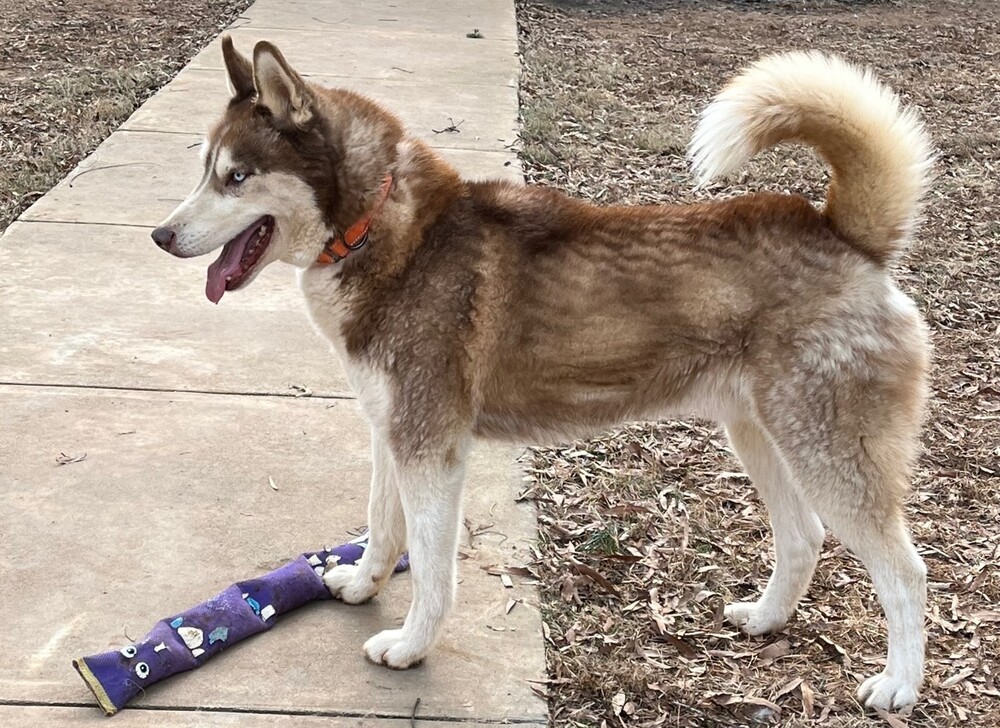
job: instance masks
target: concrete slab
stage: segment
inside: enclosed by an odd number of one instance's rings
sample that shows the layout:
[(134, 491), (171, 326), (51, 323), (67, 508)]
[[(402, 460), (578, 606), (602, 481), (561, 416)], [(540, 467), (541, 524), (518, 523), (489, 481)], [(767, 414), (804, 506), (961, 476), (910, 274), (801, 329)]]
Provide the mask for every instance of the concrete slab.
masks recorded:
[[(364, 523), (368, 473), (367, 432), (353, 401), (63, 390), (0, 385), (0, 502), (0, 530), (6, 545), (0, 552), (0, 583), (4, 584), (4, 628), (0, 636), (0, 702), (90, 703), (86, 689), (70, 667), (70, 658), (122, 645), (128, 635), (141, 636), (156, 620), (202, 601), (238, 579), (276, 567), (297, 553), (345, 538), (346, 530)], [(353, 608), (336, 602), (317, 603), (283, 618), (279, 626), (217, 657), (211, 664), (160, 684), (137, 704), (167, 708), (196, 706), (253, 711), (319, 711), (350, 715), (409, 716), (418, 697), (425, 716), (486, 721), (544, 719), (545, 707), (526, 683), (544, 671), (534, 590), (522, 583), (509, 590), (483, 569), (492, 564), (524, 563), (533, 534), (533, 513), (515, 504), (513, 453), (505, 449), (480, 449), (470, 468), (466, 501), (470, 532), (482, 535), (463, 539), (458, 609), (437, 652), (415, 671), (395, 672), (366, 663), (360, 645), (372, 632), (401, 623), (409, 601), (409, 576), (399, 576), (373, 604)], [(61, 453), (88, 456), (83, 461), (59, 467), (54, 459)], [(509, 598), (524, 601), (505, 614)]]
[(235, 24), (240, 27), (352, 31), (351, 32), (387, 31), (398, 34), (417, 34), (440, 33), (445, 29), (454, 34), (463, 35), (477, 28), (487, 39), (516, 40), (516, 23), (512, 3), (493, 0), (466, 0), (459, 4), (451, 0), (433, 0), (417, 3), (400, 0), (357, 0), (348, 4), (338, 0), (260, 0), (246, 10)]
[[(344, 88), (361, 93), (381, 103), (405, 122), (410, 133), (435, 147), (505, 152), (517, 138), (516, 118), (495, 114), (497, 108), (517, 108), (517, 90), (508, 86), (472, 86), (453, 84), (442, 85), (431, 91), (424, 85), (398, 81), (313, 76), (309, 79), (325, 86)], [(203, 134), (219, 118), (229, 98), (223, 71), (187, 69), (144, 104), (121, 127), (126, 130)], [(460, 126), (458, 132), (434, 133), (450, 126), (453, 121)]]
[[(453, 721), (438, 721), (419, 717), (415, 720), (379, 718), (375, 716), (353, 716), (280, 715), (253, 713), (164, 710), (130, 709), (115, 716), (115, 728), (220, 728), (234, 726), (243, 728), (386, 728), (442, 728), (455, 725)], [(108, 726), (107, 719), (100, 711), (90, 708), (42, 706), (0, 706), (0, 724), (8, 728), (72, 728), (96, 726)], [(497, 724), (463, 722), (462, 727), (483, 728)]]
[[(267, 40), (278, 46), (299, 73), (358, 78), (396, 80), (437, 86), (444, 83), (516, 86), (519, 69), (516, 40), (466, 38), (466, 26), (448, 24), (435, 31), (416, 34), (374, 29), (359, 33), (348, 30), (341, 31), (332, 26), (319, 30), (290, 30), (243, 27), (231, 31), (237, 49), (249, 54), (257, 40)], [(222, 69), (221, 41), (217, 39), (191, 61), (191, 68)]]
[(270, 265), (247, 290), (228, 294), (217, 307), (204, 297), (204, 279), (210, 257), (181, 261), (163, 253), (150, 242), (147, 227), (19, 222), (12, 224), (0, 242), (0, 310), (13, 313), (0, 317), (0, 382), (122, 387), (217, 392), (293, 394), (292, 385), (306, 388), (318, 396), (352, 396), (335, 353), (310, 325), (292, 268), (281, 264)]
[[(230, 295), (215, 309), (202, 297), (207, 258), (183, 262), (166, 257), (147, 241), (148, 233), (201, 177), (197, 146), (224, 98), (218, 38), (184, 72), (8, 230), (0, 246), (0, 440), (0, 584), (5, 586), (0, 651), (0, 726), (77, 726), (103, 720), (68, 661), (141, 636), (158, 619), (203, 600), (240, 578), (274, 568), (301, 551), (340, 540), (364, 522), (368, 473), (367, 432), (328, 346), (310, 329), (290, 269), (272, 266), (244, 294)], [(470, 468), (457, 612), (440, 647), (421, 668), (399, 674), (366, 663), (360, 647), (369, 635), (402, 622), (409, 600), (409, 576), (401, 576), (370, 606), (317, 603), (284, 618), (278, 628), (234, 648), (201, 669), (160, 684), (115, 721), (138, 726), (290, 725), (385, 726), (546, 722), (546, 709), (526, 681), (545, 675), (535, 591), (526, 583), (507, 590), (485, 567), (525, 562), (534, 532), (534, 513), (513, 503), (518, 483), (510, 449), (480, 449)], [(258, 0), (233, 32), (245, 52), (262, 36), (278, 44), (303, 72), (371, 94), (398, 112), (467, 176), (521, 179), (516, 158), (505, 146), (515, 138), (518, 64), (513, 6), (505, 1), (407, 3), (390, 0)], [(320, 395), (309, 399), (282, 397), (294, 383)], [(466, 120), (458, 134), (434, 135), (449, 119)], [(59, 467), (54, 458), (85, 453), (87, 459)], [(464, 37), (476, 27), (485, 39)], [(418, 722), (409, 721), (419, 697)]]
[[(19, 219), (29, 221), (74, 222), (155, 227), (191, 190), (201, 177), (202, 169), (198, 148), (203, 136), (186, 134), (119, 131), (109, 137), (65, 179), (24, 213)], [(468, 178), (504, 178), (519, 182), (522, 178), (514, 156), (509, 153), (443, 148), (440, 153)]]

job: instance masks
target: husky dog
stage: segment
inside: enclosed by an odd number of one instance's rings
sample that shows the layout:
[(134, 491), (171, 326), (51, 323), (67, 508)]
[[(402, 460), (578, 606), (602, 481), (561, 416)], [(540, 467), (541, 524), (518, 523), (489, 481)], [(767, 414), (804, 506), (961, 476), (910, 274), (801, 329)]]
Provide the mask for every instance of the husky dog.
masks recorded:
[(412, 554), (413, 600), (404, 626), (376, 634), (363, 645), (370, 660), (401, 670), (421, 661), (432, 647), (453, 601), (463, 473), (475, 437), (531, 441), (572, 439), (628, 421), (691, 413), (719, 421), (768, 508), (775, 538), (776, 566), (758, 602), (729, 604), (727, 617), (753, 636), (783, 629), (811, 581), (827, 525), (868, 569), (888, 620), (886, 669), (862, 683), (857, 694), (869, 707), (902, 710), (916, 702), (923, 677), (925, 566), (909, 538), (902, 511), (927, 393), (928, 335), (915, 305), (894, 283), (888, 269), (907, 246), (930, 175), (931, 147), (921, 122), (871, 73), (817, 52), (767, 56), (735, 78), (703, 113), (691, 145), (693, 168), (702, 183), (733, 171), (762, 149), (791, 140), (814, 146), (833, 170), (822, 210), (797, 195), (755, 194), (685, 206), (599, 207), (548, 189), (505, 182), (468, 182), (391, 114), (362, 95), (307, 83), (269, 42), (257, 43), (251, 60), (237, 52), (227, 36), (222, 48), (233, 96), (204, 145), (204, 178), (152, 235), (159, 247), (181, 258), (223, 250), (208, 269), (206, 294), (213, 302), (248, 285), (262, 268), (277, 260), (296, 266), (312, 320), (338, 353), (371, 427), (373, 469), (369, 510), (371, 545), (358, 565), (329, 571), (326, 584), (344, 602), (362, 603), (380, 592), (404, 547)]

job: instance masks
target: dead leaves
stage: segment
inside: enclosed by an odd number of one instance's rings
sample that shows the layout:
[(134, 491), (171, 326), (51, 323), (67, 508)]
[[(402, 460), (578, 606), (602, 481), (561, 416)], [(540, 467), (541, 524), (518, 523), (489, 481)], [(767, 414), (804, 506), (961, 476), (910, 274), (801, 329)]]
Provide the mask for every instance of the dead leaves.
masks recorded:
[(5, 38), (0, 66), (3, 82), (0, 92), (0, 233), (10, 221), (69, 172), (148, 97), (163, 84), (250, 4), (250, 0), (160, 0), (148, 3), (103, 3), (99, 2), (37, 3), (20, 0), (0, 3), (0, 34)]
[[(928, 676), (923, 701), (908, 720), (886, 714), (882, 725), (986, 727), (998, 709), (995, 656), (1000, 650), (1000, 534), (1000, 288), (996, 280), (1000, 264), (1000, 125), (990, 59), (1000, 53), (1000, 6), (973, 0), (960, 7), (941, 4), (858, 6), (833, 20), (829, 3), (772, 3), (765, 12), (749, 3), (695, 3), (613, 12), (600, 3), (578, 9), (523, 2), (518, 6), (522, 52), (523, 161), (527, 178), (593, 201), (675, 203), (766, 189), (794, 191), (821, 201), (829, 175), (799, 149), (778, 149), (707, 191), (694, 193), (683, 152), (697, 113), (735, 68), (799, 36), (868, 64), (920, 108), (940, 149), (939, 172), (914, 249), (893, 273), (930, 323), (936, 352), (930, 417), (908, 507), (909, 522), (929, 569)], [(532, 453), (526, 495), (538, 505), (542, 538), (536, 570), (542, 579), (553, 726), (744, 725), (756, 718), (790, 724), (869, 725), (853, 696), (858, 682), (884, 667), (885, 624), (864, 568), (834, 540), (828, 541), (813, 586), (786, 631), (767, 640), (744, 638), (721, 619), (724, 602), (756, 598), (774, 565), (766, 515), (717, 428), (697, 423), (630, 427), (610, 436)], [(617, 598), (573, 564), (587, 564), (614, 586)]]
[[(533, 482), (524, 493), (539, 505), (542, 534), (538, 561), (530, 569), (541, 579), (550, 675), (560, 686), (549, 693), (556, 707), (554, 723), (654, 725), (680, 703), (683, 725), (783, 724), (793, 720), (825, 722), (863, 712), (853, 697), (859, 681), (882, 668), (885, 625), (863, 568), (833, 540), (824, 551), (817, 579), (797, 618), (785, 632), (764, 640), (745, 637), (722, 619), (725, 602), (757, 596), (772, 568), (765, 512), (739, 478), (716, 475), (736, 473), (722, 437), (711, 427), (687, 422), (632, 426), (602, 438), (564, 448), (532, 451), (528, 469)], [(931, 623), (943, 633), (966, 640), (967, 650), (982, 650), (980, 631), (1000, 622), (1000, 613), (980, 601), (980, 609), (966, 609), (963, 601), (978, 589), (994, 587), (992, 570), (977, 568), (963, 572), (961, 581), (938, 582), (932, 569)], [(942, 694), (990, 696), (992, 674), (961, 662), (964, 652), (951, 655), (956, 668), (943, 675), (919, 710), (940, 709)], [(973, 541), (992, 556), (996, 541), (977, 537)], [(966, 708), (952, 703), (948, 713), (957, 717)], [(882, 723), (904, 720), (890, 714)]]

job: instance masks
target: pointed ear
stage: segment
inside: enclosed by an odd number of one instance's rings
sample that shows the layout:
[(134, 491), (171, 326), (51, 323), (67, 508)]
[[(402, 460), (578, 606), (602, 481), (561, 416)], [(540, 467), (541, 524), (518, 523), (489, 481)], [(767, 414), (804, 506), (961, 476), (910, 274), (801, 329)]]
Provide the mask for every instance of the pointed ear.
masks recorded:
[(256, 104), (267, 109), (280, 127), (306, 129), (313, 119), (313, 94), (303, 79), (288, 64), (279, 50), (268, 41), (260, 41), (255, 45), (253, 69), (254, 79), (258, 99)]
[(252, 95), (255, 89), (252, 66), (249, 60), (235, 49), (231, 36), (227, 34), (222, 37), (222, 50), (229, 86), (234, 100), (242, 100)]

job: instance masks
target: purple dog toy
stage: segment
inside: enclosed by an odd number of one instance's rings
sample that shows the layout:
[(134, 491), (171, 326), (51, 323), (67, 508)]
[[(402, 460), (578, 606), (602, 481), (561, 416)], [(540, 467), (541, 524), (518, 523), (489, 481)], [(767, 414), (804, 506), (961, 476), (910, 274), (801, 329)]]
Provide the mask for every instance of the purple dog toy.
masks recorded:
[[(305, 553), (293, 561), (263, 576), (234, 584), (211, 599), (179, 615), (162, 620), (141, 640), (117, 650), (73, 660), (73, 665), (94, 694), (106, 715), (111, 716), (147, 687), (174, 674), (195, 668), (230, 645), (270, 628), (278, 616), (312, 601), (332, 598), (322, 579), (323, 572), (340, 564), (355, 564), (367, 546), (367, 534), (350, 542), (318, 552)], [(396, 573), (409, 566), (405, 554), (395, 568)]]

